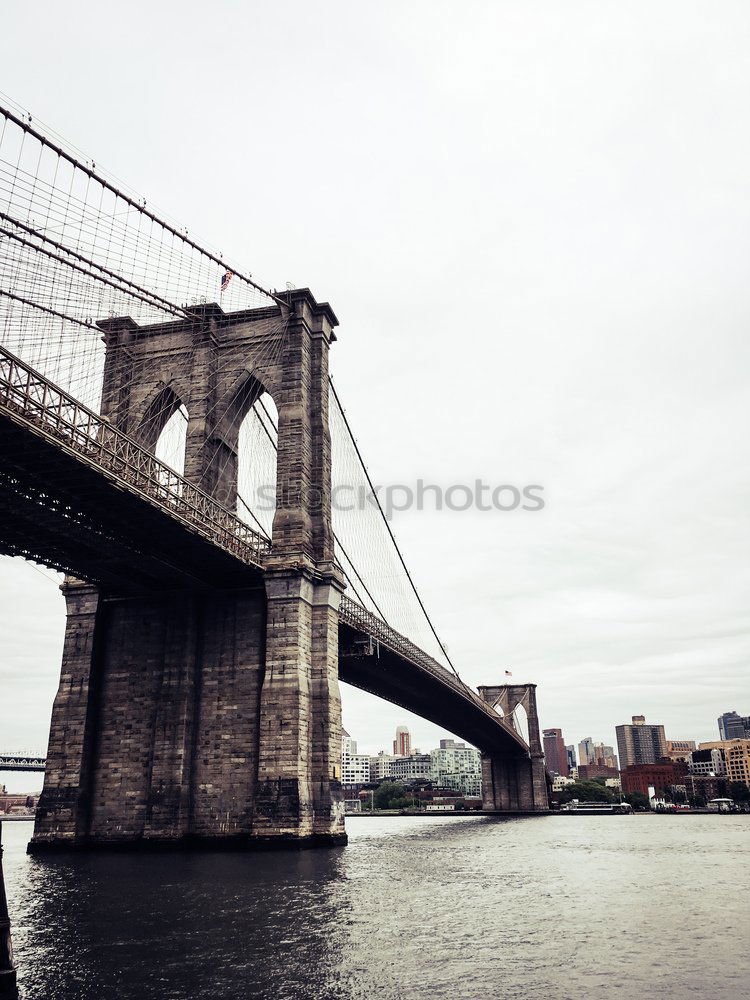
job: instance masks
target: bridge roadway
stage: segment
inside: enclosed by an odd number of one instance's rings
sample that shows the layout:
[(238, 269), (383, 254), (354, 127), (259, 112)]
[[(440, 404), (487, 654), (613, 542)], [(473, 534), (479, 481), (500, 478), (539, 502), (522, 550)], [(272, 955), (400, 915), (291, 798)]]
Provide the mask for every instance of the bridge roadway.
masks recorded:
[(0, 773), (5, 772), (44, 772), (47, 758), (33, 755), (14, 753), (0, 753)]
[[(129, 437), (0, 346), (0, 553), (19, 556), (103, 586), (137, 593), (186, 586), (194, 589), (262, 586), (262, 572), (271, 543), (189, 481), (180, 476)], [(451, 672), (359, 604), (344, 596), (340, 607), (340, 680), (397, 704), (469, 741), (484, 752), (512, 756), (528, 755), (528, 747), (518, 732)]]

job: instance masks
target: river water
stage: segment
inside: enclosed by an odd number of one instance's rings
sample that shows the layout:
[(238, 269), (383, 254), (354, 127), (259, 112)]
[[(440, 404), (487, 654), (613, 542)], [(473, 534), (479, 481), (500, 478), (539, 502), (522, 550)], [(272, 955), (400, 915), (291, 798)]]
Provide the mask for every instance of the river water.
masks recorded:
[(537, 998), (676, 998), (737, 1000), (750, 995), (750, 816), (641, 816), (497, 818), (427, 817), (350, 818), (348, 848), (300, 852), (73, 855), (36, 858), (24, 854), (31, 823), (4, 823), (5, 869), (22, 1000), (244, 1000), (371, 1000)]

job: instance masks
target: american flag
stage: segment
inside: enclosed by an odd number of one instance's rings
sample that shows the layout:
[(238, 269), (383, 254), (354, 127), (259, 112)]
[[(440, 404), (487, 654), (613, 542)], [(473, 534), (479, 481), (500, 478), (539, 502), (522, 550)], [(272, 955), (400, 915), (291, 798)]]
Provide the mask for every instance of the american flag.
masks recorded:
[(225, 291), (234, 273), (230, 270), (227, 270), (223, 275), (221, 279), (221, 292)]
[(506, 669), (505, 672), (505, 676), (510, 677), (512, 676), (512, 672)]

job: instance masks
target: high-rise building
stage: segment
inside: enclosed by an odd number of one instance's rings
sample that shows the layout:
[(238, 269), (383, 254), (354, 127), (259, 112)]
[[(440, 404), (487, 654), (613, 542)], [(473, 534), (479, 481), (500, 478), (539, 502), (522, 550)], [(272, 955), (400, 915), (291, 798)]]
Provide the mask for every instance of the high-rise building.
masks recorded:
[(569, 772), (577, 767), (577, 761), (575, 745), (571, 744), (572, 745), (566, 745), (566, 751), (568, 763)]
[(347, 732), (342, 727), (342, 756), (345, 756), (357, 754), (357, 741), (351, 738)]
[[(431, 766), (430, 779), (442, 785), (444, 776), (451, 774), (481, 774), (481, 756), (478, 750), (463, 743), (456, 743), (452, 741), (441, 740), (440, 748), (430, 751)], [(450, 742), (453, 746), (443, 746)]]
[(721, 715), (718, 720), (718, 727), (721, 740), (740, 739), (750, 739), (750, 716), (742, 717), (735, 710)]
[(632, 716), (632, 724), (624, 724), (616, 727), (618, 749), (621, 770), (635, 765), (655, 763), (663, 758), (667, 757), (667, 747), (663, 725), (646, 724), (644, 716)]
[(594, 742), (592, 738), (586, 738), (578, 744), (578, 760), (579, 764), (585, 764), (594, 763)]
[(617, 757), (612, 746), (606, 745), (601, 742), (594, 743), (593, 754), (593, 764), (616, 770), (618, 766)]
[(569, 772), (568, 759), (561, 729), (557, 728), (543, 729), (543, 742), (545, 758), (547, 768), (552, 775), (558, 775), (567, 776)]
[(404, 757), (410, 755), (412, 751), (411, 742), (411, 737), (407, 726), (398, 726), (396, 730), (396, 736), (393, 742), (393, 755)]

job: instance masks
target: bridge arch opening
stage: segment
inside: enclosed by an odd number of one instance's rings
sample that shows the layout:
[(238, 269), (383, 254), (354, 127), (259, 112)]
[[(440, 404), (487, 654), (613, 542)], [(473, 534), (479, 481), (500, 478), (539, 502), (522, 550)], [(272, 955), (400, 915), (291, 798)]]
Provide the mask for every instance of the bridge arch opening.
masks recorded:
[(154, 445), (154, 455), (180, 475), (184, 475), (188, 424), (190, 419), (186, 407), (177, 400), (177, 406), (163, 425)]
[(511, 715), (513, 725), (516, 730), (521, 736), (527, 745), (529, 745), (529, 725), (527, 712), (525, 708), (522, 704), (517, 704)]
[[(147, 402), (141, 418), (137, 425), (134, 435), (140, 444), (153, 453), (163, 461), (168, 461), (164, 456), (167, 445), (176, 448), (179, 443), (180, 432), (180, 420), (170, 423), (178, 412), (183, 411), (181, 420), (185, 423), (184, 436), (187, 430), (187, 411), (181, 399), (170, 385), (162, 385)], [(169, 425), (169, 437), (162, 439)], [(184, 469), (184, 442), (181, 461)], [(157, 454), (157, 447), (160, 447), (161, 454)], [(174, 469), (174, 463), (168, 462)]]
[(270, 539), (276, 507), (277, 475), (278, 410), (269, 392), (261, 392), (248, 408), (239, 428), (238, 441), (237, 486), (237, 517), (257, 529), (259, 525)]

